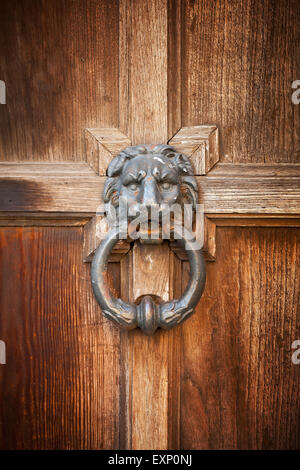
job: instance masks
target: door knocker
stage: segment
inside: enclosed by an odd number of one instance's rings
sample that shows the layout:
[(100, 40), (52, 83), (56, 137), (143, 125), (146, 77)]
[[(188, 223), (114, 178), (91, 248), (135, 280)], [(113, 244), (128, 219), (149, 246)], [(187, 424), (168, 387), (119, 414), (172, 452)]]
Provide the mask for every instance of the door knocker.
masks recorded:
[[(204, 290), (206, 274), (204, 258), (191, 230), (183, 225), (179, 215), (189, 207), (195, 210), (198, 194), (197, 185), (189, 158), (167, 145), (141, 145), (126, 148), (110, 162), (107, 171), (107, 178), (104, 188), (105, 213), (111, 229), (101, 242), (95, 253), (91, 270), (92, 287), (96, 298), (105, 316), (124, 328), (131, 329), (138, 327), (147, 334), (153, 334), (157, 328), (170, 329), (191, 316)], [(108, 259), (113, 247), (119, 240), (126, 238), (134, 240), (139, 238), (148, 243), (155, 243), (159, 239), (173, 239), (187, 252), (190, 265), (190, 276), (188, 284), (181, 298), (162, 303), (157, 305), (151, 296), (144, 296), (139, 304), (129, 303), (117, 298), (113, 297), (106, 282), (106, 275)]]

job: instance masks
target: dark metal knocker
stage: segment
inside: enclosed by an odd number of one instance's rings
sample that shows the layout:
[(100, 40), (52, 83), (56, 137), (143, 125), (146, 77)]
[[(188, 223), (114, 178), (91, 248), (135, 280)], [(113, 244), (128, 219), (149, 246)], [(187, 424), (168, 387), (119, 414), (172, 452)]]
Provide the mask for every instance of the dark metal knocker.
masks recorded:
[[(141, 146), (128, 147), (112, 160), (107, 170), (107, 178), (104, 189), (105, 213), (111, 229), (102, 241), (96, 251), (92, 264), (91, 275), (93, 291), (104, 315), (122, 327), (128, 329), (139, 327), (147, 334), (153, 334), (158, 327), (169, 329), (179, 324), (184, 320), (191, 316), (204, 290), (206, 275), (204, 258), (190, 230), (183, 228), (178, 224), (178, 220), (165, 219), (164, 215), (178, 207), (183, 208), (186, 204), (195, 209), (198, 195), (197, 186), (189, 159), (184, 155), (176, 152), (172, 147), (165, 145), (158, 145), (154, 146), (145, 145)], [(124, 238), (124, 221), (131, 223), (138, 212), (140, 216), (138, 228), (134, 238), (142, 238), (146, 233), (138, 229), (143, 226), (143, 222), (150, 223), (153, 213), (153, 208), (156, 208), (156, 219), (162, 239), (166, 233), (171, 235), (183, 249), (187, 252), (190, 264), (190, 278), (187, 286), (181, 298), (162, 303), (157, 305), (151, 296), (144, 296), (139, 304), (132, 304), (112, 296), (106, 281), (107, 264), (109, 256), (113, 248), (120, 238)], [(126, 208), (121, 204), (122, 200), (126, 202)], [(164, 219), (169, 221), (165, 224), (169, 230), (164, 226)]]

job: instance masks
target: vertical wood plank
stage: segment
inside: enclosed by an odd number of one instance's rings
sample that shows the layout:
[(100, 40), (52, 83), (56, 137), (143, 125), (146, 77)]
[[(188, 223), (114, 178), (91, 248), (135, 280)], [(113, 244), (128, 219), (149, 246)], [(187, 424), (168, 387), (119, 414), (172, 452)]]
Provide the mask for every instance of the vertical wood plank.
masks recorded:
[[(180, 387), (181, 365), (181, 328), (169, 331), (158, 330), (153, 337), (148, 337), (137, 330), (121, 333), (121, 355), (123, 367), (121, 368), (120, 423), (121, 435), (120, 448), (125, 449), (180, 449)], [(132, 251), (127, 257), (121, 259), (121, 297), (127, 300), (134, 298), (134, 285), (131, 274), (134, 272), (133, 261)], [(173, 252), (168, 251), (170, 288), (169, 297), (176, 298), (181, 295), (181, 261)], [(156, 286), (156, 294), (160, 286)], [(152, 279), (149, 284), (149, 288), (151, 288)]]
[[(0, 366), (0, 448), (5, 449), (116, 449), (119, 445), (119, 363), (120, 358), (119, 341), (119, 331), (103, 317), (91, 291), (89, 267), (81, 260), (82, 228), (60, 227), (18, 228), (1, 228), (0, 273), (0, 337), (7, 344), (7, 364)], [(119, 295), (120, 273), (116, 263), (111, 263), (109, 277), (110, 283), (115, 295)]]
[[(156, 1), (150, 2), (137, 1), (133, 4), (127, 1), (127, 8), (130, 12), (130, 26), (127, 30), (130, 54), (130, 59), (128, 64), (129, 74), (129, 108), (128, 123), (129, 135), (133, 144), (146, 143), (158, 143), (167, 141), (167, 2)], [(147, 337), (139, 331), (135, 331), (128, 334), (128, 378), (130, 390), (131, 407), (129, 416), (131, 433), (130, 440), (130, 449), (168, 448), (168, 338), (165, 332), (158, 332), (154, 337)], [(138, 253), (140, 247), (135, 247), (132, 257), (132, 272), (136, 269), (141, 257)], [(139, 283), (133, 281), (131, 302), (139, 296)], [(166, 266), (167, 276), (169, 254), (167, 248), (161, 255), (161, 263)], [(149, 287), (153, 288), (155, 282), (153, 276), (140, 280), (146, 288), (149, 280)], [(151, 256), (153, 246), (143, 248), (143, 257)], [(169, 292), (168, 286), (164, 294), (168, 296)]]
[(169, 140), (182, 126), (181, 119), (181, 109), (182, 91), (181, 93), (182, 79), (181, 47), (182, 39), (182, 20), (181, 16), (182, 4), (182, 0), (168, 0), (168, 78), (168, 97), (167, 101), (168, 111), (168, 136)]
[(166, 142), (168, 137), (167, 132), (167, 17), (167, 0), (153, 0), (146, 3), (142, 1), (135, 2), (131, 10), (131, 29), (130, 46), (132, 51), (130, 65), (130, 92), (131, 120), (129, 133), (133, 143), (149, 143)]
[(83, 129), (88, 128), (118, 126), (118, 0), (86, 0), (82, 2), (76, 0), (52, 1), (13, 0), (0, 2), (0, 28), (2, 32), (0, 42), (0, 78), (6, 82), (7, 96), (7, 105), (1, 106), (0, 119), (0, 160), (11, 161), (38, 160), (69, 160), (80, 161), (84, 159), (84, 148)]
[[(142, 143), (165, 143), (168, 138), (168, 2), (155, 0), (150, 2), (137, 1), (133, 3), (123, 0), (120, 6), (120, 49), (123, 53), (125, 64), (120, 67), (120, 80), (123, 90), (123, 96), (120, 92), (120, 111), (126, 111), (127, 120), (120, 114), (121, 130), (128, 129), (128, 134), (134, 145)], [(122, 415), (126, 425), (127, 435), (123, 440), (123, 445), (128, 448), (137, 449), (167, 449), (170, 443), (169, 433), (172, 416), (174, 405), (178, 410), (178, 395), (170, 401), (173, 360), (171, 353), (174, 332), (159, 331), (152, 337), (147, 337), (138, 330), (122, 335), (122, 349), (124, 356), (123, 382), (129, 402), (127, 411)], [(160, 296), (165, 300), (170, 297), (170, 287), (174, 281), (170, 276), (170, 255), (167, 247), (162, 248), (158, 257), (154, 257), (156, 268), (143, 274), (143, 278), (134, 273), (130, 287), (125, 286), (131, 302), (144, 294), (151, 293)], [(153, 256), (154, 248), (150, 246), (135, 246), (130, 263), (132, 270), (136, 272), (143, 262)], [(122, 277), (126, 276), (124, 269), (128, 269), (123, 262)], [(177, 437), (173, 437), (173, 442), (177, 441)]]
[(168, 248), (168, 244), (167, 242), (160, 245), (152, 245), (152, 246), (135, 243), (133, 250), (133, 269), (132, 273), (133, 293), (134, 299), (135, 301), (145, 295), (154, 295), (164, 301), (169, 300), (170, 294), (170, 253)]
[(300, 385), (299, 366), (293, 364), (291, 343), (299, 337), (299, 269), (299, 228), (233, 228), (217, 227), (217, 257), (215, 262), (207, 264), (207, 283), (205, 291), (194, 316), (183, 325), (183, 369), (181, 399), (181, 441), (183, 449), (299, 449), (299, 391)]
[[(169, 359), (168, 380), (169, 384), (168, 393), (168, 449), (181, 449), (180, 434), (180, 429), (181, 423), (180, 419), (181, 413), (181, 377), (183, 372), (182, 369), (182, 328), (179, 328), (169, 331), (168, 354)], [(172, 282), (170, 286), (170, 298), (176, 299), (180, 297), (186, 285), (184, 282), (182, 274), (182, 263), (175, 253), (171, 251), (170, 256), (170, 278)]]
[(218, 0), (211, 2), (204, 0), (189, 1), (183, 0), (182, 25), (182, 114), (182, 123), (185, 127), (201, 123), (216, 124), (221, 131), (222, 153), (225, 161), (242, 162), (295, 162), (299, 160), (300, 150), (300, 135), (298, 131), (300, 124), (299, 108), (292, 103), (291, 98), (292, 92), (291, 83), (299, 77), (300, 65), (297, 53), (299, 42), (300, 3), (296, 0), (264, 0)]

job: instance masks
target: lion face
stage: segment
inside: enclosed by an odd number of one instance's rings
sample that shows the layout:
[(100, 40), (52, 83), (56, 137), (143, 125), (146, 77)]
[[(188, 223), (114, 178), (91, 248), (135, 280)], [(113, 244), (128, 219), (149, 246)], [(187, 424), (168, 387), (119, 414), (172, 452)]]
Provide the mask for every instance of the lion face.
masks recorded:
[(118, 207), (120, 197), (124, 197), (127, 202), (129, 210), (132, 214), (138, 213), (138, 209), (141, 205), (149, 211), (152, 206), (158, 206), (162, 210), (167, 206), (171, 206), (178, 203), (182, 205), (186, 203), (192, 204), (194, 208), (197, 202), (197, 185), (189, 159), (185, 156), (175, 151), (172, 147), (165, 145), (158, 145), (154, 147), (147, 145), (142, 146), (128, 147), (112, 160), (107, 170), (108, 177), (105, 184), (104, 193), (104, 200), (107, 205), (112, 205)]
[(142, 155), (128, 161), (124, 166), (120, 179), (120, 186), (119, 195), (125, 197), (130, 207), (140, 204), (149, 209), (155, 205), (161, 206), (164, 205), (170, 205), (179, 201), (180, 191), (179, 175), (169, 162), (167, 157), (163, 156), (149, 156), (149, 154), (144, 156)]

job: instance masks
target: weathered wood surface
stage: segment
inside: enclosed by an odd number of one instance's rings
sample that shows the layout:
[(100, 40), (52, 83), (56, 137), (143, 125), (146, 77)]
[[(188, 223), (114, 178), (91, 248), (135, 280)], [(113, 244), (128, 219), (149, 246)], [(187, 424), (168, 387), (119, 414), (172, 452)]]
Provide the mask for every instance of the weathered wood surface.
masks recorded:
[(295, 163), (269, 163), (233, 164), (229, 164), (220, 162), (213, 168), (208, 176), (213, 177), (217, 176), (218, 177), (228, 178), (228, 176), (234, 177), (247, 178), (258, 177), (256, 178), (275, 177), (300, 177), (300, 163), (297, 163), (297, 158)]
[[(121, 83), (127, 93), (120, 93), (121, 129), (130, 139), (133, 145), (144, 143), (166, 142), (168, 138), (168, 74), (167, 70), (168, 56), (168, 0), (132, 3), (126, 0), (121, 0), (120, 5), (120, 34), (122, 57), (122, 76)], [(124, 416), (124, 427), (126, 431), (124, 438), (124, 447), (135, 449), (167, 449), (170, 443), (169, 432), (170, 420), (176, 415), (179, 405), (178, 399), (168, 400), (173, 386), (169, 379), (176, 364), (170, 350), (174, 333), (169, 334), (161, 331), (153, 337), (146, 337), (139, 331), (122, 334), (122, 351), (124, 351), (124, 385), (130, 405)], [(170, 255), (168, 247), (157, 247), (159, 252), (157, 256), (153, 254), (153, 246), (134, 246), (129, 272), (122, 262), (121, 275), (123, 280), (127, 278), (127, 285), (123, 292), (132, 302), (145, 293), (153, 293), (167, 300), (170, 295), (170, 287), (175, 282), (169, 272)], [(143, 261), (147, 267), (148, 275), (139, 275)], [(173, 437), (173, 444), (178, 438), (178, 427), (177, 435)]]
[(167, 75), (168, 53), (168, 17), (167, 0), (152, 0), (145, 5), (144, 1), (131, 2), (127, 0), (120, 0), (120, 21), (119, 25), (120, 35), (121, 78), (120, 85), (127, 93), (120, 91), (120, 108), (121, 130), (131, 139), (133, 146), (142, 143), (148, 144), (166, 142), (168, 138), (168, 107), (167, 103), (168, 89)]
[(181, 105), (182, 121), (181, 126), (192, 126), (201, 123), (216, 124), (220, 130), (221, 153), (224, 160), (235, 163), (256, 162), (296, 162), (300, 157), (300, 109), (291, 102), (292, 82), (299, 77), (299, 55), (297, 51), (299, 40), (300, 4), (298, 0), (258, 1), (217, 0), (212, 2), (201, 0), (192, 1), (184, 0), (182, 4), (182, 36), (181, 46), (182, 76)]
[(169, 140), (169, 144), (175, 148), (178, 151), (188, 156), (193, 166), (194, 174), (197, 175), (204, 175), (208, 173), (219, 160), (219, 147), (218, 128), (215, 126), (210, 126), (200, 125), (198, 126), (183, 127)]
[[(112, 2), (88, 0), (75, 6), (72, 0), (33, 3), (12, 1), (1, 2), (1, 78), (7, 83), (7, 104), (0, 109), (0, 160), (18, 164), (0, 167), (0, 225), (65, 225), (70, 227), (2, 229), (2, 291), (11, 295), (1, 297), (0, 339), (13, 338), (13, 362), (1, 367), (1, 407), (1, 445), (5, 448), (292, 448), (299, 447), (298, 366), (292, 366), (290, 344), (297, 337), (295, 240), (299, 200), (299, 108), (291, 102), (291, 84), (298, 76), (297, 36), (300, 17), (300, 5), (297, 0), (233, 1), (144, 0)], [(82, 226), (94, 215), (102, 195), (104, 178), (95, 175), (100, 160), (93, 136), (84, 138), (83, 129), (115, 128), (135, 143), (167, 141), (182, 128), (206, 123), (220, 128), (220, 161), (207, 176), (198, 178), (201, 198), (210, 221), (211, 251), (216, 254), (216, 263), (209, 263), (207, 288), (194, 317), (172, 332), (158, 332), (155, 338), (146, 338), (137, 331), (123, 334), (103, 318), (89, 288), (88, 267), (82, 263)], [(122, 282), (122, 297), (133, 298), (131, 258), (121, 258), (122, 278), (113, 264), (111, 276), (116, 295)], [(170, 252), (169, 296), (178, 297), (183, 283), (179, 259)], [(26, 166), (19, 162), (44, 160), (46, 165)], [(290, 228), (259, 227), (279, 223)], [(59, 167), (49, 163), (68, 160)], [(88, 153), (88, 163), (80, 163)]]
[(118, 105), (119, 88), (118, 1), (111, 0), (75, 2), (71, 0), (58, 0), (37, 2), (12, 0), (1, 2), (0, 28), (2, 32), (0, 45), (1, 51), (0, 76), (7, 86), (7, 105), (1, 106), (0, 119), (0, 160), (10, 161), (27, 160), (68, 160), (79, 161), (83, 160), (85, 151), (83, 132), (84, 128), (107, 127), (117, 127), (119, 118)]
[(106, 170), (113, 157), (126, 147), (130, 146), (131, 142), (127, 136), (117, 129), (113, 128), (98, 128), (94, 129), (85, 129), (85, 147), (87, 161), (96, 174), (106, 175)]
[[(121, 372), (122, 393), (121, 398), (121, 426), (124, 431), (121, 437), (121, 448), (138, 449), (150, 449), (154, 448), (171, 449), (179, 448), (180, 430), (180, 369), (181, 332), (179, 328), (169, 331), (158, 330), (154, 336), (148, 337), (138, 330), (121, 333), (121, 349), (122, 353)], [(154, 292), (162, 297), (178, 297), (181, 292), (181, 261), (171, 252), (157, 247), (157, 256), (143, 246), (142, 252), (136, 250), (121, 260), (121, 294), (123, 299), (134, 301), (140, 294), (139, 288), (149, 289), (148, 293)], [(146, 257), (152, 254), (152, 269), (156, 274), (150, 277), (145, 276), (134, 279), (134, 267), (139, 273), (142, 266), (133, 266), (140, 254)], [(169, 265), (168, 278), (165, 286), (161, 279), (162, 265), (167, 260)]]
[[(125, 2), (87, 0), (75, 8), (72, 0), (45, 2), (33, 6), (30, 0), (2, 2), (0, 19), (4, 39), (1, 45), (1, 77), (7, 84), (7, 105), (0, 108), (1, 160), (81, 160), (84, 153), (83, 128), (118, 127), (128, 136), (128, 96), (132, 96), (142, 103), (157, 103), (157, 96), (150, 95), (144, 84), (155, 79), (155, 74), (161, 75), (162, 66), (167, 68), (169, 88), (168, 101), (164, 98), (161, 115), (167, 116), (163, 109), (167, 106), (169, 115), (168, 134), (169, 138), (183, 126), (197, 125), (201, 123), (217, 124), (221, 131), (222, 153), (228, 161), (239, 162), (293, 162), (299, 154), (299, 109), (291, 101), (291, 83), (299, 76), (299, 63), (297, 59), (297, 35), (300, 13), (298, 0), (283, 1), (245, 2), (218, 0), (212, 3), (199, 0), (194, 2), (169, 0), (167, 13), (163, 5), (156, 5), (157, 20), (147, 28), (153, 31), (151, 50), (158, 49), (157, 62), (150, 62), (145, 46), (134, 50), (134, 55), (127, 55), (132, 39), (132, 50), (140, 39), (147, 43), (147, 30), (141, 38), (135, 34), (134, 26), (140, 18), (141, 3), (137, 2), (132, 16)], [(144, 115), (136, 117), (147, 134)], [(128, 27), (119, 29), (119, 18), (122, 25), (127, 17)], [(168, 38), (163, 34), (168, 23)], [(145, 72), (138, 76), (139, 65)], [(152, 127), (159, 128), (160, 123), (153, 122)], [(167, 41), (167, 54), (164, 45)], [(34, 61), (30, 62), (34, 52)]]
[[(103, 317), (92, 294), (89, 269), (82, 261), (82, 227), (57, 227), (19, 228), (1, 228), (0, 235), (0, 338), (5, 341), (7, 348), (7, 363), (0, 368), (0, 449), (75, 449), (87, 448), (96, 449), (109, 448), (114, 449), (119, 447), (119, 406), (120, 346), (119, 330)], [(119, 295), (120, 283), (119, 266), (112, 262), (109, 272), (109, 283), (115, 295)]]
[[(183, 324), (181, 403), (181, 449), (299, 449), (299, 393), (300, 383), (299, 366), (291, 362), (292, 351), (291, 344), (299, 335), (299, 254), (300, 231), (295, 228), (257, 228), (217, 227), (217, 253), (216, 262), (207, 264), (207, 282), (205, 291), (194, 315)], [(185, 266), (185, 280), (187, 275), (187, 266)]]
[(170, 254), (167, 241), (166, 243), (150, 246), (146, 244), (135, 243), (133, 250), (132, 270), (133, 296), (133, 300), (135, 301), (148, 294), (153, 295), (164, 301), (168, 301), (170, 297), (170, 275)]
[[(105, 177), (97, 176), (87, 164), (83, 163), (77, 164), (78, 173), (74, 175), (72, 169), (73, 163), (45, 164), (0, 164), (0, 192), (0, 211), (62, 212), (94, 215), (102, 199), (103, 188)], [(270, 165), (266, 167), (254, 165), (221, 165), (217, 164), (207, 176), (197, 177), (199, 189), (199, 201), (204, 204), (206, 213), (252, 213), (263, 214), (267, 213), (290, 214), (300, 213), (300, 172), (299, 165)]]

